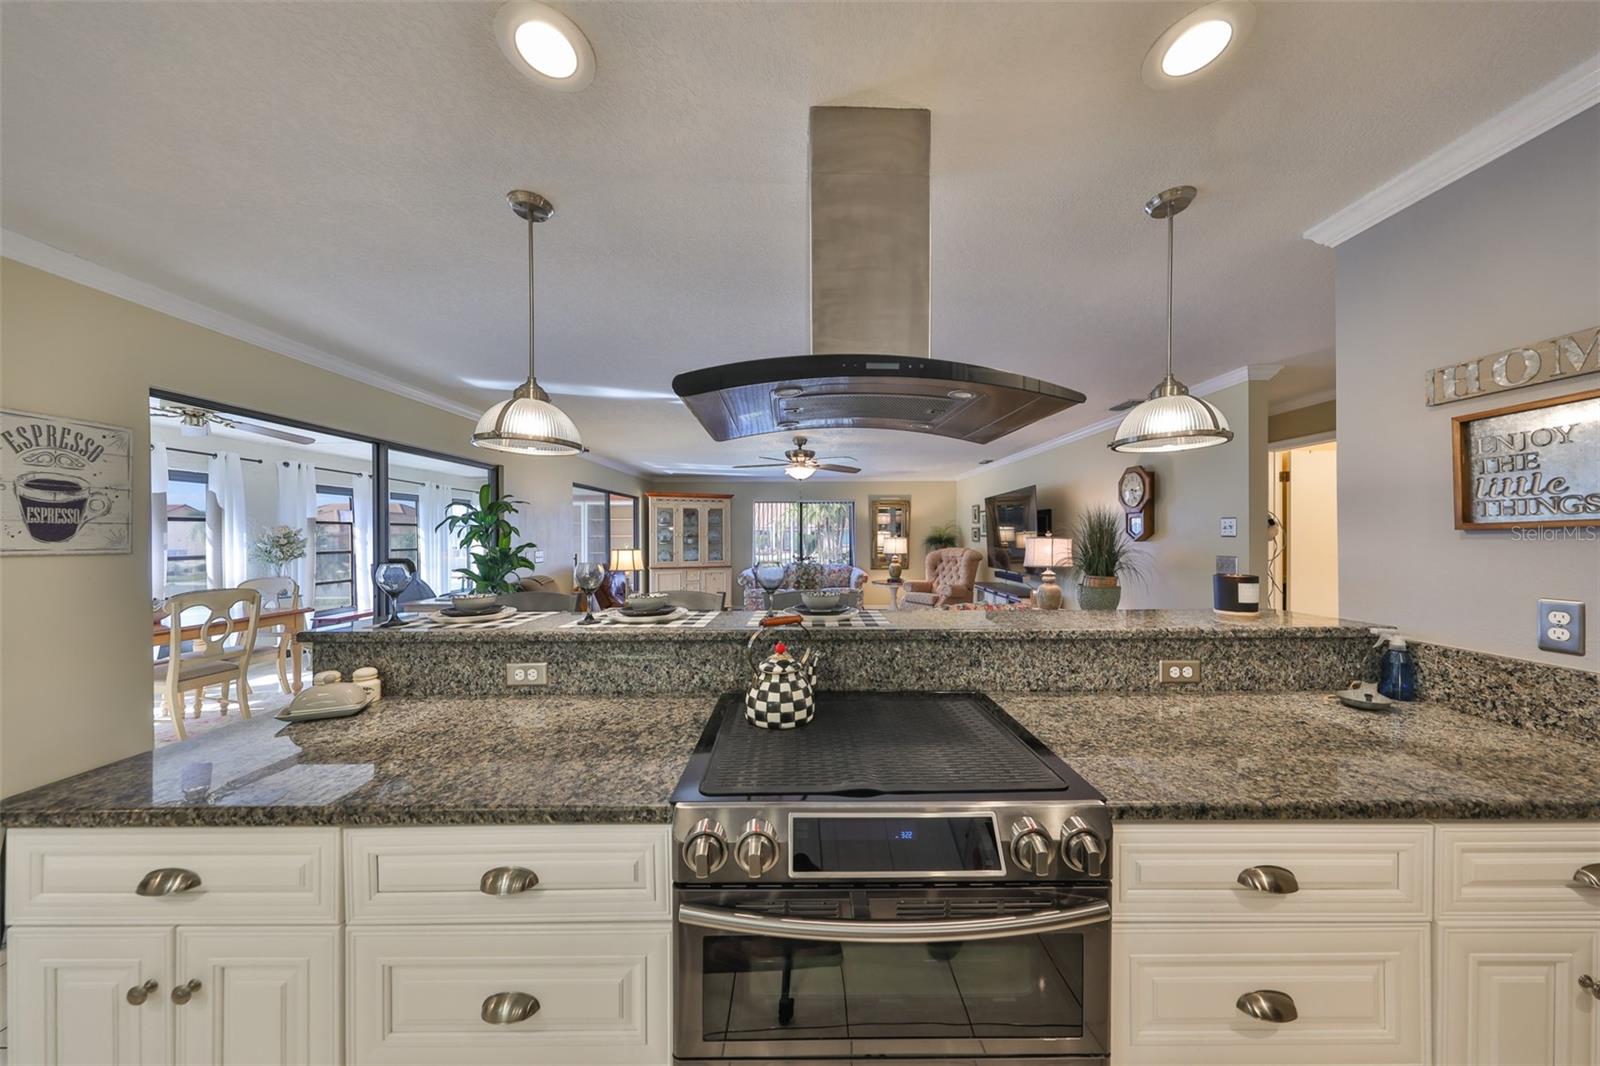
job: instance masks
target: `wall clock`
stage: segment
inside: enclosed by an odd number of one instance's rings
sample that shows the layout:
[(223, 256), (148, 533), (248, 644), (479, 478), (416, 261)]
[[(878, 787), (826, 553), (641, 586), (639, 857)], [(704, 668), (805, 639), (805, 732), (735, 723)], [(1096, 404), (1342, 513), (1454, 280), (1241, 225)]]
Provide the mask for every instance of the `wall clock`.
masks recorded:
[(1119, 499), (1125, 511), (1125, 526), (1128, 537), (1135, 542), (1149, 539), (1153, 531), (1154, 473), (1141, 466), (1133, 466), (1126, 469), (1119, 479), (1118, 490)]

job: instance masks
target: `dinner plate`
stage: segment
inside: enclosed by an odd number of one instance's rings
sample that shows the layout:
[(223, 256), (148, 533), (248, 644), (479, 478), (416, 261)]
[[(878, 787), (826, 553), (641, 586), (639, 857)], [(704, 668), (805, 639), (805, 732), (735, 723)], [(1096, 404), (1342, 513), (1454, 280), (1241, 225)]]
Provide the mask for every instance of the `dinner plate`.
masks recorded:
[(617, 609), (610, 610), (604, 613), (613, 624), (645, 625), (650, 624), (661, 624), (677, 620), (687, 616), (690, 612), (684, 607), (675, 607), (666, 613), (635, 616), (630, 616)]
[(444, 616), (454, 618), (480, 618), (494, 613), (503, 610), (506, 605), (495, 603), (491, 603), (475, 608), (467, 608), (454, 606), (442, 608), (436, 613)]
[(452, 625), (479, 623), (499, 620), (513, 616), (517, 613), (517, 608), (505, 605), (490, 613), (467, 615), (452, 615), (447, 608), (434, 613), (433, 620), (439, 624)]
[(854, 606), (843, 604), (831, 609), (814, 609), (806, 607), (802, 604), (794, 608), (797, 612), (803, 615), (815, 617), (831, 617), (847, 615), (857, 610)]
[(667, 614), (677, 609), (672, 604), (667, 604), (652, 608), (646, 610), (630, 610), (625, 606), (619, 609), (620, 613), (631, 618), (648, 618)]

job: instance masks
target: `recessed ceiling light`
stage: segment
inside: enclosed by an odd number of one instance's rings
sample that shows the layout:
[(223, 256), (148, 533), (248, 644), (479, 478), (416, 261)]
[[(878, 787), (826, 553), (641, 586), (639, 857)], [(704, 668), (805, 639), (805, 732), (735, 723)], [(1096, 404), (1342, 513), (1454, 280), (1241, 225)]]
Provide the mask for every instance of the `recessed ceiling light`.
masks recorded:
[(594, 53), (586, 37), (571, 19), (547, 5), (529, 0), (513, 0), (501, 8), (495, 19), (495, 34), (501, 49), (513, 66), (536, 83), (563, 91), (575, 91), (587, 85), (593, 77), (595, 66)]
[(1243, 41), (1255, 20), (1255, 8), (1248, 0), (1220, 0), (1195, 10), (1169, 27), (1154, 43), (1145, 57), (1143, 68), (1144, 81), (1152, 87), (1168, 88), (1187, 83), (1217, 67), (1228, 50)]

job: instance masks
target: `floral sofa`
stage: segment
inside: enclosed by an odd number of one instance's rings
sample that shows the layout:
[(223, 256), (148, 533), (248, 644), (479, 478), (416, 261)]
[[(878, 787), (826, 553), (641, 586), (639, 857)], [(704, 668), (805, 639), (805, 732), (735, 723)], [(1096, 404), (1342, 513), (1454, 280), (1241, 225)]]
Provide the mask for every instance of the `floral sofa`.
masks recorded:
[[(820, 588), (827, 590), (861, 590), (869, 579), (867, 572), (861, 568), (846, 564), (823, 564)], [(765, 593), (755, 580), (753, 566), (739, 573), (739, 581), (744, 593), (743, 607), (748, 610), (765, 609)], [(785, 570), (784, 584), (779, 591), (785, 591), (793, 588), (794, 565), (790, 564)]]

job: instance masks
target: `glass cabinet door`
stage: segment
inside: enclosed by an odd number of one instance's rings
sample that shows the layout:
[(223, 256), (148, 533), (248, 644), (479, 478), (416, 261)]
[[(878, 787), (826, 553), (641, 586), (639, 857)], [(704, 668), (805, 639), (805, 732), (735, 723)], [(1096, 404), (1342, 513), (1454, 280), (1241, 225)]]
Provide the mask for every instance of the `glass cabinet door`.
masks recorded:
[(724, 546), (724, 520), (726, 509), (720, 506), (708, 508), (706, 512), (706, 556), (709, 563), (720, 563), (725, 561)]
[(700, 561), (700, 512), (698, 508), (685, 506), (683, 510), (682, 559), (684, 563), (696, 563)]
[(675, 508), (663, 506), (657, 508), (655, 537), (656, 543), (656, 563), (672, 563), (676, 561), (675, 534)]

